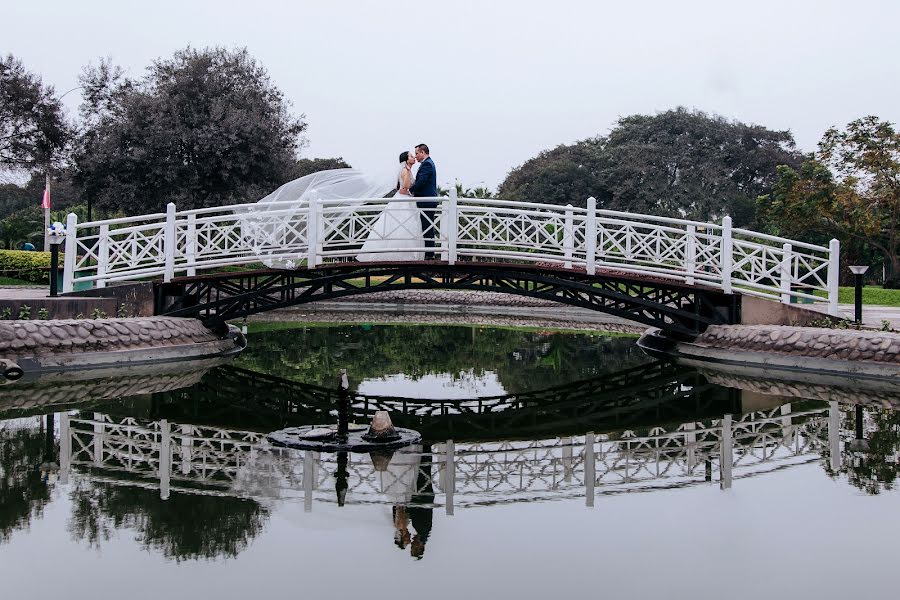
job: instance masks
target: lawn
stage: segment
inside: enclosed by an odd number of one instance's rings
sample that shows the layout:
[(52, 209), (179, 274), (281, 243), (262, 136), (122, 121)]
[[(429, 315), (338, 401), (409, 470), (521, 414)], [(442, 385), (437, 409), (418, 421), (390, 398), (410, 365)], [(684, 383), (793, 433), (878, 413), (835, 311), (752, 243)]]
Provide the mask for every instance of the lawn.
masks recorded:
[[(900, 289), (884, 289), (880, 287), (872, 286), (867, 286), (863, 288), (863, 304), (868, 305), (889, 306), (900, 307)], [(846, 304), (852, 304), (855, 302), (854, 287), (839, 287), (839, 303)]]
[(19, 279), (7, 277), (0, 277), (0, 286), (14, 286), (25, 285), (30, 286), (39, 285), (32, 282), (26, 281)]

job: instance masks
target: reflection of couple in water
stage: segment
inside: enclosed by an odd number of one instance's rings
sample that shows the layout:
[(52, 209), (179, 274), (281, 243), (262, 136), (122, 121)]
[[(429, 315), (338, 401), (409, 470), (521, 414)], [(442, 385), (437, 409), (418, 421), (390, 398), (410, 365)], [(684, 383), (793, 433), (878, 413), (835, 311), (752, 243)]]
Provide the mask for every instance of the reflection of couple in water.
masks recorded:
[[(395, 505), (392, 510), (395, 531), (394, 536), (395, 545), (403, 550), (409, 545), (411, 556), (417, 559), (422, 559), (432, 527), (433, 513), (432, 503), (435, 497), (433, 489), (431, 474), (431, 457), (428, 453), (421, 458), (416, 481), (416, 491), (409, 503), (402, 505)], [(411, 524), (415, 532), (411, 534), (409, 528)]]

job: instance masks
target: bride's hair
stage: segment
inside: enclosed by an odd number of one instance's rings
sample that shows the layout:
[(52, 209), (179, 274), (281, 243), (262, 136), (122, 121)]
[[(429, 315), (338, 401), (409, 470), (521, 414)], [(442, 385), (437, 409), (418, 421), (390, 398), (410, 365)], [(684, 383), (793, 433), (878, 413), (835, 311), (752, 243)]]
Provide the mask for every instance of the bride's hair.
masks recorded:
[(409, 151), (405, 151), (400, 154), (399, 158), (399, 162), (401, 163), (405, 163), (408, 159), (409, 153)]

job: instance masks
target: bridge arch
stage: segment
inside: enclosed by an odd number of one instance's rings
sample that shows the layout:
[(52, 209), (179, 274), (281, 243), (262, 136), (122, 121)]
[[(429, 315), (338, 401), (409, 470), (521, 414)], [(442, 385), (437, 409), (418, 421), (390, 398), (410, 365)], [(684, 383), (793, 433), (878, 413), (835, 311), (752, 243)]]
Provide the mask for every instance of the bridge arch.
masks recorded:
[(287, 271), (276, 269), (187, 277), (157, 284), (155, 312), (159, 315), (200, 318), (210, 326), (264, 312), (314, 302), (385, 291), (423, 289), (469, 290), (507, 293), (548, 300), (617, 316), (679, 335), (692, 337), (714, 324), (734, 324), (740, 320), (740, 296), (700, 286), (690, 286), (664, 279), (605, 273), (590, 274), (572, 269), (547, 266), (465, 262), (450, 264), (409, 262), (363, 263), (354, 262)]

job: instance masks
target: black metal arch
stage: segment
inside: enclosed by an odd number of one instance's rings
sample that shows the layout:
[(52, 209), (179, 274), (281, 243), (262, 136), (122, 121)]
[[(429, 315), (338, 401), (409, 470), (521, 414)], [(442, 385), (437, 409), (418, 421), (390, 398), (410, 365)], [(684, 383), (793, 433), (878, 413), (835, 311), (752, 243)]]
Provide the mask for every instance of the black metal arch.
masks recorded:
[(449, 264), (394, 263), (340, 263), (311, 269), (285, 270), (262, 270), (178, 278), (166, 283), (156, 283), (156, 315), (198, 317), (211, 326), (258, 313), (313, 302), (390, 290), (427, 289), (472, 290), (507, 293), (550, 300), (617, 316), (683, 336), (695, 336), (713, 324), (731, 324), (739, 322), (739, 296), (704, 287), (690, 286), (667, 280), (613, 273), (589, 274), (557, 267), (465, 262)]

